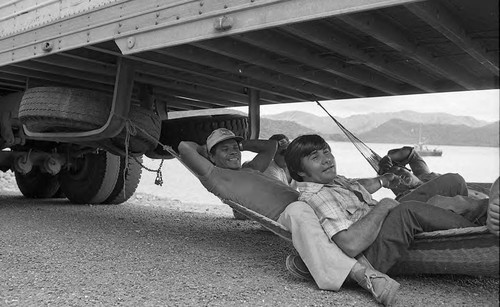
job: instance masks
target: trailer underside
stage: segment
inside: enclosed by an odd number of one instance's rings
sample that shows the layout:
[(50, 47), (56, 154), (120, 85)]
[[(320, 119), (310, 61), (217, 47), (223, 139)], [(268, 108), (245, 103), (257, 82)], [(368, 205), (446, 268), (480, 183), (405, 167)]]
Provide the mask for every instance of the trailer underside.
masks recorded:
[[(81, 19), (85, 14), (69, 17), (55, 24), (61, 30), (49, 40), (37, 40), (36, 35), (43, 35), (44, 25), (28, 31), (36, 33), (5, 33), (0, 44), (0, 96), (38, 86), (66, 86), (84, 88), (113, 94), (119, 59), (128, 59), (135, 69), (133, 99), (137, 99), (141, 85), (148, 85), (157, 101), (165, 106), (164, 111), (172, 111), (242, 106), (249, 105), (249, 92), (257, 90), (261, 105), (317, 100), (327, 100), (499, 88), (498, 1), (442, 0), (421, 2), (398, 1), (310, 1), (304, 12), (311, 19), (303, 21), (293, 15), (298, 10), (291, 5), (305, 5), (306, 1), (267, 1), (270, 5), (258, 4), (266, 1), (225, 1), (236, 5), (217, 9), (202, 1), (180, 1), (178, 7), (159, 6), (173, 1), (149, 1), (133, 16), (122, 18), (118, 29), (108, 29), (105, 22), (98, 27), (86, 29)], [(132, 1), (119, 1), (93, 13), (92, 18), (120, 9), (123, 16)], [(265, 11), (282, 12), (282, 20), (266, 20)], [(74, 35), (82, 35), (86, 45), (72, 44)], [(64, 29), (75, 23), (82, 23), (81, 30)], [(265, 23), (266, 28), (250, 31), (258, 23)], [(27, 39), (26, 43), (12, 47), (15, 40)], [(111, 31), (114, 37), (109, 39), (104, 36), (106, 31)], [(353, 13), (354, 6), (366, 8)], [(195, 19), (188, 14), (203, 16)], [(257, 21), (248, 20), (254, 14)], [(213, 1), (222, 6), (224, 1)]]

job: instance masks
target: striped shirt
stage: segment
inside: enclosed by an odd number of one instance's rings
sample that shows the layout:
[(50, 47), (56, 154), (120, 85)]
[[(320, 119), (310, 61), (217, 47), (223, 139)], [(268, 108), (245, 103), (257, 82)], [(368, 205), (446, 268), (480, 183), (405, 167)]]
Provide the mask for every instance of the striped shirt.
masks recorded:
[(309, 204), (314, 210), (325, 232), (330, 239), (337, 233), (343, 230), (347, 230), (351, 225), (366, 215), (377, 202), (373, 200), (369, 192), (360, 184), (356, 180), (348, 179), (342, 176), (337, 176), (331, 184), (322, 184), (310, 182), (298, 182), (297, 185), (300, 195), (299, 199)]

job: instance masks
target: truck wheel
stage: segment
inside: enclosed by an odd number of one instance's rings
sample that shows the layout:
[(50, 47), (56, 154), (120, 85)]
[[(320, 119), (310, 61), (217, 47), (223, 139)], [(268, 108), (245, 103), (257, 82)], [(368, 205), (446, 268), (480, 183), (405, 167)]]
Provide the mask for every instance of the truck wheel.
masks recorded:
[(82, 158), (78, 159), (75, 164), (70, 169), (62, 171), (59, 176), (61, 187), (64, 194), (71, 202), (81, 204), (99, 204), (107, 200), (113, 191), (119, 178), (120, 162), (121, 158), (105, 151), (100, 151), (97, 153), (85, 154)]
[(16, 182), (19, 189), (24, 196), (28, 198), (36, 198), (41, 199), (54, 197), (57, 193), (60, 187), (58, 177), (50, 174), (41, 172), (38, 167), (34, 167), (29, 173), (25, 174), (16, 171), (15, 176)]
[(106, 123), (111, 107), (111, 98), (98, 92), (80, 89), (56, 87), (40, 87), (28, 89), (25, 93), (21, 101), (19, 109), (19, 118), (24, 125), (32, 132), (72, 132), (93, 130), (100, 127)]
[(126, 157), (120, 157), (120, 168), (117, 180), (114, 188), (110, 195), (103, 203), (108, 204), (119, 204), (124, 202), (128, 200), (135, 192), (139, 184), (141, 176), (142, 168), (139, 161), (142, 163), (142, 156), (136, 157), (138, 162), (133, 158), (129, 156), (128, 162), (128, 166), (127, 170), (124, 175), (124, 171), (127, 164)]
[[(107, 122), (111, 106), (111, 97), (104, 94), (93, 91), (71, 88), (49, 87), (40, 87), (27, 90), (22, 98), (19, 109), (19, 119), (31, 132), (71, 132), (88, 131), (102, 127)], [(161, 122), (158, 116), (153, 111), (144, 109), (135, 105), (131, 105), (129, 116), (130, 120), (138, 129), (131, 129), (132, 135), (130, 136), (129, 151), (136, 153), (143, 153), (154, 148), (157, 144), (161, 129)], [(113, 138), (113, 142), (121, 148), (125, 149), (126, 128), (120, 134)]]
[[(235, 114), (225, 114), (221, 115), (187, 117), (162, 121), (160, 141), (163, 144), (171, 146), (176, 151), (180, 142), (185, 140), (195, 142), (199, 144), (205, 144), (207, 138), (213, 130), (220, 128), (226, 128), (232, 131), (238, 136), (248, 139), (248, 117)], [(153, 158), (169, 156), (168, 152), (164, 151), (159, 145), (152, 154), (145, 154)]]

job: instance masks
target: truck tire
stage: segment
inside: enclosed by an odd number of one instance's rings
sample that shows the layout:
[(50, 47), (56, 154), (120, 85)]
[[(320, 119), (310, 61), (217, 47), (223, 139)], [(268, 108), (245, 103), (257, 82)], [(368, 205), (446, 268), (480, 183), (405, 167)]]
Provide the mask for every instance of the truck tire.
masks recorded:
[(17, 185), (19, 189), (24, 196), (28, 198), (33, 198), (40, 199), (51, 198), (55, 197), (60, 187), (58, 177), (50, 174), (41, 172), (38, 167), (34, 167), (29, 173), (25, 174), (16, 171), (14, 172)]
[[(112, 98), (104, 94), (98, 92), (80, 89), (55, 87), (40, 87), (27, 90), (22, 98), (19, 109), (19, 118), (30, 132), (76, 132), (87, 131), (100, 128), (105, 124), (109, 116)], [(158, 116), (153, 111), (144, 109), (135, 105), (131, 105), (129, 113), (129, 119), (134, 126), (128, 131), (131, 132), (129, 146), (130, 151), (136, 153), (143, 153), (154, 148), (160, 135), (161, 127), (161, 122)], [(113, 143), (125, 150), (126, 128), (121, 133), (112, 139)]]
[[(232, 131), (238, 136), (248, 139), (249, 135), (248, 126), (248, 117), (242, 115), (232, 114), (225, 114), (221, 115), (212, 115), (180, 118), (162, 121), (160, 143), (170, 146), (176, 151), (178, 146), (181, 141), (192, 141), (201, 144), (205, 144), (207, 138), (213, 130), (220, 128), (226, 128)], [(169, 156), (168, 152), (164, 151), (161, 146), (157, 146), (153, 153), (146, 155), (152, 158)]]
[(111, 107), (111, 98), (98, 92), (80, 89), (56, 87), (40, 87), (28, 89), (25, 93), (21, 101), (19, 109), (19, 118), (24, 125), (32, 132), (76, 132), (92, 130), (101, 127), (106, 123)]
[(105, 151), (100, 151), (97, 153), (86, 154), (78, 160), (72, 168), (61, 171), (59, 177), (62, 190), (64, 194), (71, 202), (79, 204), (99, 204), (105, 202), (114, 190), (115, 186), (119, 179), (121, 162), (121, 158)]
[[(139, 184), (141, 176), (142, 168), (140, 164), (142, 161), (142, 156), (140, 156), (135, 158), (129, 157), (127, 164), (127, 160), (124, 156), (120, 158), (120, 168), (117, 180), (114, 188), (110, 195), (103, 203), (106, 204), (119, 204), (124, 202), (128, 200), (135, 192)], [(128, 165), (127, 171), (124, 173), (125, 167)]]

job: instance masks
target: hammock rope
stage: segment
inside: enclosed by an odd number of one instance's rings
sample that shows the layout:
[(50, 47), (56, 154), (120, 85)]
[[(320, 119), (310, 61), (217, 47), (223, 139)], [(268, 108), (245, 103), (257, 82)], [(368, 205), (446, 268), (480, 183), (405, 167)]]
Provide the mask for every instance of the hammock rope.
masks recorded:
[(319, 101), (315, 99), (315, 101), (329, 116), (338, 126), (363, 156), (377, 173), (379, 172), (379, 164), (381, 157), (351, 132), (347, 129), (327, 111)]

